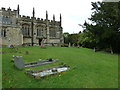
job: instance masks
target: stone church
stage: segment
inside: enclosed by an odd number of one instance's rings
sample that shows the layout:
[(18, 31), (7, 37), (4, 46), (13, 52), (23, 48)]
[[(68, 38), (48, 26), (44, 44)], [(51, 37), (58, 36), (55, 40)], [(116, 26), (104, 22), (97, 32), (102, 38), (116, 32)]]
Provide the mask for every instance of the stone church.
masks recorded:
[(11, 45), (19, 46), (20, 45), (33, 45), (31, 46), (37, 45), (41, 45), (41, 41), (42, 42), (47, 46), (53, 46), (51, 45), (57, 46), (61, 45), (64, 41), (63, 36), (63, 29), (61, 25), (62, 21), (61, 13), (60, 16), (60, 21), (56, 21), (55, 19), (55, 15), (53, 15), (53, 20), (49, 20), (47, 10), (46, 13), (46, 19), (38, 18), (35, 17), (35, 11), (33, 7), (32, 17), (28, 16), (22, 16), (18, 13), (20, 13), (19, 5), (18, 4), (17, 10), (11, 10), (10, 7), (6, 10), (6, 9), (2, 7), (0, 10), (0, 44), (5, 46), (10, 44)]

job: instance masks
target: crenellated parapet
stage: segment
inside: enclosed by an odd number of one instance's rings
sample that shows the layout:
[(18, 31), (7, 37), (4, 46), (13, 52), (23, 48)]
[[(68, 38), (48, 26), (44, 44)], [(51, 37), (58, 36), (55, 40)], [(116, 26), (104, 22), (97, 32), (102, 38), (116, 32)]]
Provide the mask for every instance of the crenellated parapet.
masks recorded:
[(2, 7), (0, 10), (1, 11), (3, 12), (1, 13), (6, 12), (7, 12), (15, 14), (19, 11), (14, 9), (12, 9), (14, 10), (10, 9), (10, 7), (6, 9), (7, 8)]
[(26, 16), (24, 15), (19, 18), (22, 20), (31, 20), (30, 16)]
[(15, 17), (19, 19), (17, 20), (24, 21), (31, 22), (33, 19), (35, 23), (39, 23), (40, 24), (41, 23), (50, 25), (55, 26), (60, 26), (61, 28), (61, 13), (60, 16), (60, 21), (56, 21), (55, 19), (55, 15), (53, 15), (53, 20), (49, 20), (48, 17), (48, 13), (46, 10), (46, 19), (40, 18), (36, 18), (35, 15), (35, 11), (33, 7), (33, 16), (32, 17), (23, 15), (21, 15), (23, 16), (19, 15), (19, 4), (16, 11), (15, 9), (11, 10), (10, 7), (6, 9), (7, 8), (2, 7), (0, 10), (1, 11), (3, 12), (1, 14), (4, 16)]
[(42, 18), (38, 18), (34, 21), (37, 23), (46, 24), (46, 20)]
[(49, 23), (50, 25), (55, 26), (60, 26), (60, 21), (55, 21), (51, 20)]

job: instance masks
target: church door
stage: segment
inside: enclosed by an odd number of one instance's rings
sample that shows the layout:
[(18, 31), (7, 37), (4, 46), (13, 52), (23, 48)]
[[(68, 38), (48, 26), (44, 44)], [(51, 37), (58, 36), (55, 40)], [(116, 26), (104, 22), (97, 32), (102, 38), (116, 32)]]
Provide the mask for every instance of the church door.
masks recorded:
[(38, 42), (40, 46), (41, 44), (42, 38), (38, 40), (40, 42)]

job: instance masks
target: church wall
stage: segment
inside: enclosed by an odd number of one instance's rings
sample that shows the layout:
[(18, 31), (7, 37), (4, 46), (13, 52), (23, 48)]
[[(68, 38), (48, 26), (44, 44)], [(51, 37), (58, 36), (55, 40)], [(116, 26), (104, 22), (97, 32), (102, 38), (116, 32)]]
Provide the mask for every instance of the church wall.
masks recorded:
[(22, 33), (21, 33), (19, 28), (8, 28), (7, 34), (8, 40), (10, 39), (11, 46), (12, 45), (22, 45), (23, 41), (23, 37)]
[[(23, 35), (21, 33), (19, 28), (15, 28), (7, 27), (9, 28), (5, 28), (6, 32), (6, 36), (5, 37), (1, 36), (2, 40), (2, 45), (8, 45), (9, 42), (10, 44), (11, 45), (22, 45), (23, 41), (22, 43), (23, 39)], [(2, 27), (2, 29), (3, 29), (3, 28)]]
[(23, 38), (23, 43), (31, 43), (31, 38)]
[(50, 39), (50, 43), (60, 43), (60, 40), (58, 39)]

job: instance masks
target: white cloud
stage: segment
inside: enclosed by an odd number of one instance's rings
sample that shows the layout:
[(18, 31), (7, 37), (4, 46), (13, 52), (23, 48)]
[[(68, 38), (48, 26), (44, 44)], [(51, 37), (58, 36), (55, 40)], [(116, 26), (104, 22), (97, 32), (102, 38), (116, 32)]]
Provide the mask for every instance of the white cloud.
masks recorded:
[[(59, 21), (59, 16), (61, 12), (62, 16), (62, 21), (63, 31), (65, 32), (74, 33), (72, 32), (77, 33), (78, 33), (78, 32), (83, 29), (77, 24), (83, 24), (85, 20), (87, 20), (88, 16), (89, 18), (91, 14), (91, 3), (92, 1), (94, 2), (99, 0), (82, 0), (83, 1), (79, 0), (3, 0), (0, 2), (0, 6), (1, 6), (6, 8), (11, 7), (11, 9), (16, 9), (18, 4), (20, 5), (20, 13), (21, 15), (32, 16), (32, 10), (34, 6), (35, 8), (35, 16), (40, 18), (44, 18), (45, 20), (45, 13), (47, 9), (48, 11), (50, 21), (51, 20), (53, 16), (54, 13), (55, 15), (55, 19)], [(98, 1), (103, 1), (101, 0), (100, 0)]]

